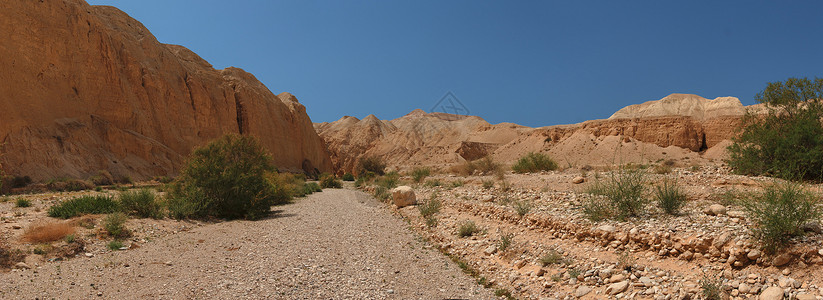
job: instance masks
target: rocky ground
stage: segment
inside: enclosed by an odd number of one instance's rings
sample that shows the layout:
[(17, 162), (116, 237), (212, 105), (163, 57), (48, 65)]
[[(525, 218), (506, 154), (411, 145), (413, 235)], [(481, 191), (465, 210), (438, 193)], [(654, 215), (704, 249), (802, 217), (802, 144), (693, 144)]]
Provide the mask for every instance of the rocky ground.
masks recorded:
[[(823, 238), (819, 226), (810, 228), (806, 236), (794, 241), (793, 247), (776, 255), (766, 255), (758, 249), (749, 229), (751, 225), (742, 208), (723, 199), (736, 192), (758, 190), (764, 185), (773, 183), (773, 179), (731, 175), (723, 167), (677, 168), (671, 174), (649, 174), (649, 182), (658, 182), (666, 178), (676, 179), (688, 193), (688, 203), (679, 216), (666, 215), (652, 205), (646, 214), (623, 222), (611, 221), (591, 222), (581, 212), (584, 187), (598, 177), (604, 178), (608, 173), (572, 171), (520, 175), (507, 173), (506, 178), (512, 189), (505, 192), (498, 180), (494, 188), (484, 188), (481, 183), (495, 179), (491, 176), (458, 177), (451, 175), (439, 175), (429, 179), (427, 184), (415, 184), (418, 200), (439, 199), (443, 206), (435, 216), (438, 225), (429, 227), (416, 206), (403, 207), (397, 211), (409, 219), (417, 230), (444, 251), (465, 261), (491, 286), (509, 289), (517, 298), (550, 299), (627, 299), (688, 299), (703, 298), (703, 289), (715, 286), (733, 299), (778, 299), (785, 295), (787, 299), (823, 299)], [(480, 231), (469, 237), (458, 237), (458, 227), (468, 220), (473, 221)], [(525, 204), (530, 208), (525, 215), (518, 214), (515, 207)], [(502, 251), (500, 245), (505, 236), (511, 238), (511, 244)], [(810, 186), (813, 191), (820, 195), (820, 186)]]
[[(85, 247), (73, 255), (58, 259), (54, 253), (39, 255), (30, 253), (35, 246), (18, 241), (23, 232), (31, 226), (48, 220), (45, 210), (55, 202), (78, 194), (46, 194), (24, 196), (32, 201), (33, 207), (15, 209), (10, 201), (0, 205), (4, 223), (0, 224), (3, 236), (12, 245), (29, 253), (24, 263), (9, 271), (0, 272), (0, 298), (31, 299), (137, 298), (146, 299), (401, 299), (432, 299), (451, 298), (484, 299), (494, 298), (492, 292), (477, 284), (446, 257), (425, 243), (422, 238), (408, 229), (408, 224), (390, 213), (386, 205), (357, 190), (327, 189), (290, 204), (276, 207), (273, 217), (259, 221), (238, 221), (211, 223), (142, 219), (129, 221), (127, 225), (133, 233), (123, 250), (111, 251), (105, 247), (107, 240), (96, 233), (97, 229), (78, 226), (76, 235), (85, 242)], [(55, 242), (58, 248), (66, 242)]]

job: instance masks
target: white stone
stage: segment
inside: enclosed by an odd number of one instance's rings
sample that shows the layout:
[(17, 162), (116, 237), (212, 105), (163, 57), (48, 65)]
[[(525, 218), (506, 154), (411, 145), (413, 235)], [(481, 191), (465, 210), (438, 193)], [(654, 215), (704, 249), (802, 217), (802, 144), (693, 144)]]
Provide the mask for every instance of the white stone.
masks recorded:
[(416, 204), (416, 198), (414, 190), (408, 186), (400, 186), (392, 190), (392, 196), (394, 204), (398, 207), (403, 207)]

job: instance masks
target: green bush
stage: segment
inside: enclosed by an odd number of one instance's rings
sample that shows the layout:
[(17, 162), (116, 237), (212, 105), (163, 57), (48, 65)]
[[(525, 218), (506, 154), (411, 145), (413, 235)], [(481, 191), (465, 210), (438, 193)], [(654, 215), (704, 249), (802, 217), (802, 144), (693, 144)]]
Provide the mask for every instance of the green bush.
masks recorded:
[(48, 214), (50, 217), (66, 219), (86, 214), (103, 214), (116, 212), (120, 210), (119, 204), (112, 196), (99, 195), (94, 196), (82, 196), (61, 202), (53, 206), (48, 209)]
[(384, 187), (390, 190), (398, 186), (399, 180), (399, 174), (396, 172), (390, 172), (380, 177), (375, 181), (376, 185)]
[(760, 103), (765, 104), (769, 111), (766, 115), (747, 114), (742, 121), (742, 132), (733, 139), (733, 144), (728, 148), (730, 156), (728, 163), (737, 173), (747, 175), (768, 175), (791, 180), (823, 180), (823, 119), (823, 102), (818, 100), (823, 98), (823, 79), (817, 77), (813, 80), (790, 78), (785, 82), (772, 82), (754, 98)]
[(128, 218), (124, 213), (120, 212), (116, 212), (106, 216), (103, 221), (103, 227), (109, 235), (116, 238), (120, 238), (129, 236), (129, 230), (125, 227), (125, 223)]
[(112, 240), (107, 244), (107, 248), (110, 250), (115, 251), (119, 250), (125, 246), (121, 241), (117, 240)]
[(542, 256), (541, 255), (540, 261), (543, 267), (547, 266), (560, 263), (564, 260), (563, 255), (559, 252), (555, 250), (549, 250), (547, 253)]
[(357, 171), (358, 176), (363, 176), (367, 172), (371, 172), (377, 175), (385, 175), (385, 170), (386, 166), (384, 162), (380, 158), (376, 156), (366, 156), (361, 158), (358, 164)]
[(531, 204), (527, 201), (517, 201), (513, 203), (513, 207), (519, 216), (522, 217), (527, 214), (531, 209)]
[(16, 198), (15, 206), (18, 207), (24, 208), (25, 207), (30, 207), (31, 205), (31, 201), (24, 198), (18, 198), (17, 200)]
[(665, 213), (673, 215), (679, 214), (679, 210), (685, 203), (687, 199), (686, 195), (680, 187), (673, 180), (664, 180), (662, 184), (657, 186), (655, 192), (655, 198), (658, 205)]
[(342, 186), (342, 182), (335, 177), (334, 175), (329, 174), (325, 174), (321, 176), (320, 181), (320, 186), (323, 188), (341, 188)]
[(345, 181), (355, 181), (354, 175), (350, 173), (346, 173), (342, 176), (342, 180)]
[(270, 214), (272, 205), (284, 203), (289, 200), (283, 193), (279, 193), (274, 185), (267, 179), (266, 175), (275, 171), (270, 158), (261, 145), (253, 137), (228, 134), (194, 151), (180, 175), (171, 186), (169, 193), (169, 206), (172, 216), (179, 218), (198, 218), (213, 217), (231, 219), (243, 218), (252, 220), (261, 218)]
[(493, 187), (494, 187), (494, 181), (492, 180), (483, 180), (482, 183), (482, 187), (485, 189), (489, 189)]
[(419, 168), (414, 168), (411, 173), (412, 179), (413, 177), (414, 182), (419, 183), (426, 177), (430, 175), (431, 172), (429, 168), (425, 167), (417, 167)]
[(814, 195), (797, 184), (789, 183), (785, 183), (767, 187), (762, 193), (756, 195), (748, 201), (741, 202), (754, 227), (751, 229), (754, 236), (760, 240), (766, 253), (774, 253), (787, 245), (792, 237), (802, 235), (805, 231), (801, 228), (810, 221), (818, 219), (821, 215), (821, 209)]
[(376, 186), (374, 192), (374, 197), (378, 199), (385, 202), (390, 199), (391, 195), (390, 190), (387, 188), (383, 186)]
[(306, 183), (303, 185), (304, 189), (304, 194), (308, 195), (316, 192), (321, 192), (322, 190), (321, 186), (317, 183), (313, 182), (308, 182), (310, 183)]
[(525, 173), (534, 172), (555, 170), (558, 166), (556, 162), (552, 160), (549, 156), (542, 153), (529, 152), (524, 156), (519, 158), (516, 163), (512, 166), (512, 170), (517, 173)]
[(141, 190), (121, 192), (120, 197), (120, 202), (122, 211), (128, 214), (138, 216), (144, 218), (162, 218), (162, 205), (157, 201), (155, 193), (149, 189), (139, 189)]
[(112, 175), (108, 171), (104, 170), (99, 170), (97, 174), (96, 175), (89, 178), (90, 181), (95, 185), (99, 186), (106, 185), (110, 185), (114, 184), (114, 179)]
[(479, 232), (480, 230), (473, 221), (469, 220), (465, 220), (459, 224), (458, 231), (458, 236), (461, 237), (467, 237)]
[[(587, 187), (586, 192), (593, 195), (603, 196), (608, 201), (604, 202), (596, 197), (592, 198), (584, 207), (584, 213), (592, 212), (595, 215), (600, 215), (608, 217), (614, 217), (620, 220), (630, 217), (635, 217), (644, 211), (645, 206), (648, 201), (644, 196), (645, 190), (645, 173), (641, 170), (632, 170), (622, 169), (618, 172), (613, 174), (605, 181), (597, 180)], [(597, 219), (594, 215), (589, 215), (590, 218)]]
[(419, 204), (418, 209), (422, 217), (427, 218), (439, 212), (441, 206), (441, 202), (437, 199), (436, 194), (433, 194), (429, 200)]

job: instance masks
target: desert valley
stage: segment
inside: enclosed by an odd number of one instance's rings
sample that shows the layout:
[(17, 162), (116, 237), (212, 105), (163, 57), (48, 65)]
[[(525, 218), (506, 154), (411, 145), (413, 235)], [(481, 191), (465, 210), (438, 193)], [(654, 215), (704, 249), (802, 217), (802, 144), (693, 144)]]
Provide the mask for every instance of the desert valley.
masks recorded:
[[(823, 299), (823, 192), (819, 178), (792, 177), (773, 168), (758, 174), (747, 171), (765, 161), (740, 163), (742, 157), (764, 147), (740, 148), (751, 123), (816, 110), (819, 97), (777, 108), (768, 102), (746, 106), (736, 97), (705, 98), (692, 94), (671, 93), (657, 100), (640, 99), (605, 118), (573, 124), (531, 127), (505, 122), (491, 125), (483, 117), (417, 110), (389, 121), (372, 114), (361, 119), (347, 115), (334, 122), (313, 122), (296, 95), (272, 91), (252, 74), (234, 66), (219, 70), (186, 47), (160, 43), (144, 25), (115, 7), (90, 5), (83, 0), (39, 1), (9, 0), (0, 4), (0, 83), (0, 299), (592, 299)], [(794, 170), (816, 163), (814, 152)], [(809, 89), (821, 93), (822, 80)]]

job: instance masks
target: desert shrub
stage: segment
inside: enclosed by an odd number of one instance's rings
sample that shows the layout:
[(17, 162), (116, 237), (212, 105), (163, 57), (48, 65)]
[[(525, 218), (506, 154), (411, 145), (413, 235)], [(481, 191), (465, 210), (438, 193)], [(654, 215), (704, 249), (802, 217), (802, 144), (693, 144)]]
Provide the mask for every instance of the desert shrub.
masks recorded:
[(508, 249), (511, 245), (514, 237), (514, 233), (510, 233), (506, 234), (501, 234), (500, 240), (498, 241), (497, 245), (497, 249), (500, 251), (504, 251)]
[(75, 233), (75, 228), (71, 224), (62, 222), (51, 222), (47, 223), (34, 225), (28, 228), (24, 233), (21, 238), (22, 241), (30, 243), (48, 243), (60, 240), (67, 236)]
[(389, 200), (391, 198), (391, 194), (389, 189), (383, 186), (376, 186), (374, 190), (374, 197), (378, 199), (385, 202)]
[(212, 217), (231, 219), (243, 218), (253, 220), (269, 215), (272, 205), (287, 202), (288, 198), (278, 193), (275, 187), (266, 179), (267, 174), (275, 171), (270, 157), (254, 137), (228, 134), (194, 151), (181, 173), (172, 185), (169, 192), (169, 206), (173, 216), (186, 218), (193, 217), (201, 218)]
[(350, 173), (346, 173), (342, 176), (342, 180), (345, 181), (355, 181), (354, 175)]
[(483, 180), (482, 183), (482, 187), (485, 189), (489, 189), (493, 187), (494, 187), (494, 181), (492, 180)]
[(168, 176), (159, 176), (152, 179), (160, 183), (165, 184), (169, 183), (173, 181), (173, 178), (172, 178)]
[(361, 158), (356, 169), (358, 176), (361, 176), (367, 172), (371, 172), (377, 175), (385, 175), (385, 170), (386, 166), (384, 162), (380, 158), (376, 156), (366, 156)]
[[(11, 188), (22, 188), (27, 186), (32, 183), (32, 179), (28, 176), (14, 176), (11, 181)], [(2, 174), (1, 172), (0, 175)]]
[(451, 187), (452, 188), (456, 188), (461, 187), (466, 183), (462, 180), (458, 179), (459, 180), (452, 181), (450, 185)]
[(442, 186), (442, 182), (438, 179), (430, 179), (425, 182), (424, 186), (429, 187), (437, 187)]
[(90, 182), (82, 180), (74, 179), (60, 178), (50, 180), (46, 185), (46, 188), (51, 191), (68, 191), (66, 192), (87, 190), (94, 188), (94, 185)]
[(525, 155), (519, 158), (513, 166), (512, 165), (512, 170), (517, 173), (524, 173), (555, 170), (558, 166), (556, 162), (551, 159), (548, 155), (541, 153), (530, 152)]
[(390, 172), (376, 179), (375, 184), (378, 186), (380, 186), (390, 190), (398, 186), (399, 180), (399, 174), (396, 172)]
[(540, 261), (543, 267), (547, 266), (560, 263), (564, 260), (563, 255), (559, 252), (555, 250), (549, 250), (547, 253), (540, 257)]
[(110, 185), (114, 184), (114, 177), (108, 171), (104, 170), (99, 170), (97, 174), (89, 178), (90, 181), (95, 185), (99, 186), (106, 185)]
[(22, 251), (8, 248), (4, 241), (0, 240), (0, 268), (9, 268), (19, 262), (24, 260), (25, 255)]
[(23, 198), (17, 198), (15, 202), (15, 206), (20, 208), (29, 207), (31, 206), (31, 201), (27, 199)]
[(672, 167), (664, 164), (654, 165), (653, 172), (656, 174), (668, 174), (672, 172)]
[(425, 218), (432, 216), (440, 211), (441, 203), (434, 193), (430, 198), (430, 199), (418, 205), (418, 209), (421, 215)]
[(61, 202), (53, 206), (48, 209), (48, 214), (50, 217), (66, 219), (86, 214), (102, 214), (115, 212), (120, 210), (119, 204), (112, 196), (98, 195), (93, 196), (82, 196)]
[(685, 194), (682, 189), (673, 180), (664, 180), (662, 184), (658, 185), (655, 190), (655, 199), (658, 205), (666, 214), (677, 215), (680, 209), (685, 203), (687, 199)]
[(505, 174), (505, 172), (500, 164), (495, 162), (491, 156), (487, 156), (474, 161), (466, 161), (461, 164), (455, 165), (450, 168), (450, 172), (460, 175), (467, 176), (476, 173), (484, 175), (494, 175), (500, 180)]
[(520, 217), (522, 217), (527, 214), (531, 209), (531, 204), (527, 201), (515, 201), (512, 206)]
[(107, 248), (110, 250), (115, 251), (119, 250), (125, 246), (121, 241), (117, 240), (112, 240), (107, 244)]
[(129, 230), (125, 227), (125, 223), (128, 218), (124, 213), (119, 212), (115, 212), (106, 216), (103, 220), (103, 227), (110, 236), (117, 238), (125, 237), (129, 235)]
[[(602, 209), (607, 209), (606, 216), (613, 216), (618, 219), (624, 219), (630, 217), (635, 217), (642, 213), (648, 200), (644, 198), (645, 188), (645, 173), (641, 170), (632, 170), (622, 169), (616, 173), (612, 173), (610, 177), (604, 181), (600, 180), (594, 182), (586, 188), (586, 193), (599, 196), (603, 196), (608, 201), (604, 203), (595, 197), (585, 206), (590, 206), (591, 211), (597, 213), (603, 213)], [(584, 208), (584, 212), (590, 209)]]
[(414, 168), (411, 173), (411, 177), (413, 178), (414, 182), (419, 183), (426, 177), (430, 175), (431, 173), (430, 169), (426, 167), (417, 167), (419, 168)]
[(723, 284), (722, 277), (718, 276), (710, 276), (704, 273), (702, 277), (699, 281), (701, 292), (703, 299), (710, 300), (719, 300), (723, 299)]
[(320, 186), (323, 188), (341, 188), (342, 186), (342, 182), (335, 177), (334, 175), (330, 174), (322, 174), (320, 180)]
[(465, 220), (459, 224), (457, 233), (459, 237), (467, 237), (479, 232), (480, 230), (473, 221), (469, 220)]
[(768, 175), (791, 180), (819, 180), (823, 179), (823, 115), (823, 79), (790, 78), (785, 82), (772, 82), (761, 92), (755, 96), (755, 100), (769, 108), (767, 115), (747, 114), (743, 119), (741, 133), (733, 139), (733, 144), (728, 148), (730, 157), (728, 163), (738, 174), (753, 175)]
[(317, 192), (321, 192), (322, 190), (321, 186), (318, 183), (314, 182), (308, 182), (303, 185), (304, 194), (307, 195)]
[(821, 209), (815, 196), (797, 184), (789, 183), (785, 183), (766, 187), (763, 192), (756, 194), (751, 200), (742, 202), (743, 206), (754, 226), (751, 230), (754, 236), (760, 240), (766, 253), (774, 253), (787, 245), (792, 237), (802, 235), (805, 231), (801, 228), (811, 220), (815, 220), (821, 216)]
[(128, 191), (120, 193), (120, 202), (122, 211), (128, 214), (138, 216), (144, 218), (162, 218), (162, 207), (153, 191), (149, 189), (141, 189), (134, 191)]

